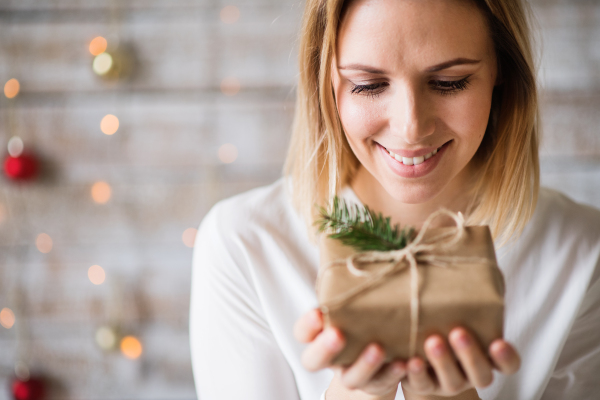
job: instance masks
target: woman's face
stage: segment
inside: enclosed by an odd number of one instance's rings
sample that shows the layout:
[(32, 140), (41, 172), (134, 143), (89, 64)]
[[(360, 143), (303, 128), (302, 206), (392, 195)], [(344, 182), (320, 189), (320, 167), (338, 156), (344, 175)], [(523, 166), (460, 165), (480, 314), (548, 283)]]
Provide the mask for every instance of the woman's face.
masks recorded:
[(332, 71), (333, 86), (340, 118), (349, 144), (371, 179), (375, 179), (394, 199), (410, 204), (426, 203), (445, 193), (461, 193), (471, 173), (468, 165), (479, 147), (487, 126), (497, 71), (495, 53), (484, 15), (470, 0), (354, 0), (348, 7), (339, 29), (336, 55)]

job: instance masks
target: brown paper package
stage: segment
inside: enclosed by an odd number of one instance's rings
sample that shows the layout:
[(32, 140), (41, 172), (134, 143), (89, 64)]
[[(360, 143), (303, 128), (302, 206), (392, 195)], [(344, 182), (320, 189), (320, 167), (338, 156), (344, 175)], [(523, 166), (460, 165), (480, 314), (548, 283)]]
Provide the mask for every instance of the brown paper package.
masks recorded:
[[(504, 281), (501, 271), (497, 267), (493, 243), (488, 226), (469, 226), (456, 244), (450, 248), (440, 251), (432, 251), (432, 254), (459, 257), (470, 262), (453, 262), (445, 266), (441, 266), (418, 263), (419, 287), (419, 318), (416, 355), (426, 359), (423, 348), (424, 340), (431, 334), (437, 333), (446, 337), (453, 328), (459, 326), (465, 327), (476, 336), (483, 348), (487, 349), (493, 340), (503, 337)], [(346, 346), (333, 362), (337, 365), (350, 365), (370, 342), (376, 342), (384, 347), (387, 360), (409, 358), (410, 314), (410, 269), (406, 268), (385, 279), (381, 284), (362, 293), (341, 306), (327, 310), (324, 314), (325, 325), (339, 328), (346, 337)], [(343, 245), (338, 241), (322, 235), (320, 242), (320, 261), (321, 269), (317, 283), (317, 294), (320, 305), (360, 284), (366, 278), (353, 275), (344, 264), (331, 265), (333, 261), (344, 259), (357, 252), (352, 248)], [(425, 239), (438, 235), (448, 228), (428, 229)], [(383, 267), (385, 263), (374, 263), (362, 267), (365, 271)], [(482, 258), (490, 261), (482, 263)]]

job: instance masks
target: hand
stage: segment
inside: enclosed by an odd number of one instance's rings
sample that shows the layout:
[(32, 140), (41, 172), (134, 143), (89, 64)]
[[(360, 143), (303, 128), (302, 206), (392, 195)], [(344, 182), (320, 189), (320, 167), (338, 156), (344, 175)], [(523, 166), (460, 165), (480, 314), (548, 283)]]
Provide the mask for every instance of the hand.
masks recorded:
[(345, 346), (345, 339), (339, 330), (335, 328), (328, 328), (324, 330), (323, 318), (320, 310), (314, 309), (303, 315), (296, 323), (294, 329), (294, 335), (298, 341), (309, 344), (302, 355), (302, 364), (308, 371), (315, 371), (326, 368), (332, 368), (336, 374), (336, 380), (348, 390), (360, 390), (368, 394), (376, 396), (385, 396), (393, 399), (401, 379), (406, 377), (406, 363), (399, 361), (395, 361), (391, 363), (384, 363), (385, 355), (384, 350), (376, 343), (369, 344), (354, 363), (347, 367), (332, 366), (331, 362), (335, 357)]
[(438, 335), (431, 335), (425, 342), (424, 349), (431, 366), (429, 372), (423, 360), (415, 357), (408, 361), (408, 376), (402, 380), (403, 389), (421, 395), (453, 396), (473, 387), (485, 387), (491, 384), (493, 377), (492, 371), (494, 368), (505, 374), (513, 374), (520, 368), (520, 357), (514, 348), (504, 340), (498, 339), (491, 344), (487, 356), (470, 333), (464, 328), (455, 328), (448, 335), (450, 347), (444, 338)]

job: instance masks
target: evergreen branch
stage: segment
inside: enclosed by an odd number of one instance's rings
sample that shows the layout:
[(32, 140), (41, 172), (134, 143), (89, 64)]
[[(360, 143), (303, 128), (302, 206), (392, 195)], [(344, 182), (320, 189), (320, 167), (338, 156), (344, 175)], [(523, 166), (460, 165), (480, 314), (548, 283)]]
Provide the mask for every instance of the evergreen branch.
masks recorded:
[(356, 205), (350, 207), (335, 195), (331, 212), (322, 207), (318, 207), (321, 218), (316, 223), (320, 232), (327, 230), (332, 232), (327, 236), (339, 240), (345, 245), (351, 246), (360, 251), (386, 251), (402, 249), (408, 244), (413, 237), (415, 232), (413, 228), (400, 229), (399, 224), (392, 227), (390, 217), (383, 217), (382, 213), (376, 214), (368, 207), (361, 208)]

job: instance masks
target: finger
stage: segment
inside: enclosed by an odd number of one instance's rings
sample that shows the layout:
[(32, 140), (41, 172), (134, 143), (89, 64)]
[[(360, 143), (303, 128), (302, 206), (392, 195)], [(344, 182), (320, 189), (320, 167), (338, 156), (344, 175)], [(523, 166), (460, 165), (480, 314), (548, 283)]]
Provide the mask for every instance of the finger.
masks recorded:
[(437, 335), (432, 335), (425, 342), (425, 352), (434, 370), (442, 390), (449, 394), (458, 394), (466, 388), (467, 382), (450, 350), (441, 336)]
[(498, 370), (505, 374), (513, 374), (519, 370), (521, 362), (520, 358), (515, 348), (502, 339), (495, 340), (490, 346), (489, 352), (493, 362)]
[(341, 381), (348, 389), (356, 389), (364, 387), (380, 369), (385, 360), (385, 353), (379, 345), (375, 344), (370, 344), (363, 351), (357, 360), (349, 367), (344, 370), (341, 375)]
[(382, 395), (389, 392), (393, 389), (397, 388), (400, 382), (407, 374), (407, 367), (405, 363), (400, 361), (395, 361), (386, 365), (377, 372), (372, 378), (363, 388), (364, 391), (373, 395)]
[(429, 393), (435, 391), (437, 385), (429, 374), (426, 368), (425, 362), (419, 358), (415, 357), (408, 361), (408, 378), (404, 380), (408, 385), (411, 391), (418, 393)]
[(314, 309), (302, 315), (296, 322), (294, 326), (294, 336), (299, 342), (306, 343), (313, 341), (318, 334), (323, 330), (323, 320), (321, 312), (319, 309)]
[(449, 335), (449, 340), (454, 352), (460, 363), (469, 381), (473, 386), (482, 388), (491, 385), (493, 378), (492, 366), (487, 357), (482, 350), (480, 345), (476, 341), (464, 328), (456, 328), (451, 331)]
[(335, 328), (327, 328), (318, 335), (307, 347), (303, 353), (301, 359), (303, 366), (310, 371), (316, 371), (328, 367), (333, 359), (343, 348), (345, 344), (345, 339), (339, 330)]

